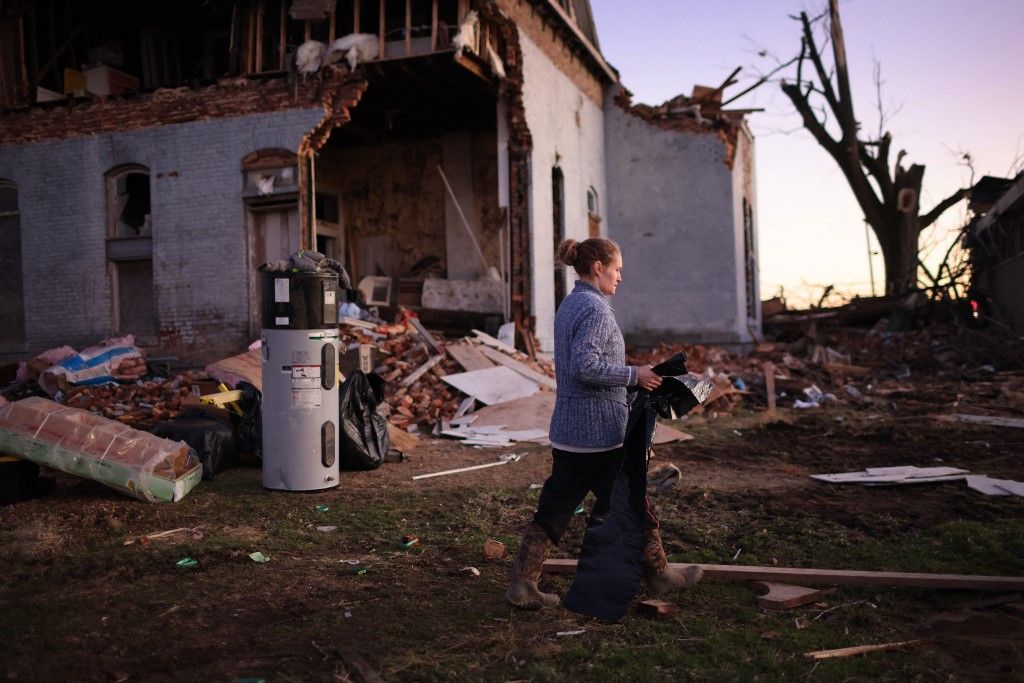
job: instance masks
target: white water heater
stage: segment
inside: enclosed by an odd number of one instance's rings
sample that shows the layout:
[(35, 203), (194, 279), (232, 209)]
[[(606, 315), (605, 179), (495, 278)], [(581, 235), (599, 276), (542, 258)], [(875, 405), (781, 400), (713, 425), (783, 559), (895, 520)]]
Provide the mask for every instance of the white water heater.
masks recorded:
[(338, 424), (339, 418), (337, 297), (338, 277), (335, 273), (264, 272), (262, 286), (262, 408), (263, 484), (265, 488), (292, 491), (309, 491), (331, 488), (339, 484), (338, 447)]

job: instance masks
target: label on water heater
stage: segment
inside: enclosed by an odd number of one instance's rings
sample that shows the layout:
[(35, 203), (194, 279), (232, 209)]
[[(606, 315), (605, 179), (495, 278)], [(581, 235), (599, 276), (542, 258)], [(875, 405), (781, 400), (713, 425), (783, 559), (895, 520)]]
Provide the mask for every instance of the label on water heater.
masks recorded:
[(274, 283), (274, 302), (286, 303), (289, 302), (289, 280), (286, 278), (275, 278)]
[(318, 407), (322, 405), (321, 374), (321, 365), (292, 365), (291, 370), (291, 388), (293, 407)]
[(331, 290), (325, 290), (324, 293), (324, 300), (325, 304), (335, 304), (335, 291)]

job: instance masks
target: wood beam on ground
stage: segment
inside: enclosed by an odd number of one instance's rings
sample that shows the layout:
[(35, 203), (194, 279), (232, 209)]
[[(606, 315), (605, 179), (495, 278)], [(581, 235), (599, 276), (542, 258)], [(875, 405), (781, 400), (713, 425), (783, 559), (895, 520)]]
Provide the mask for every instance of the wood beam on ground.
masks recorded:
[[(992, 576), (893, 572), (777, 567), (706, 564), (700, 564), (704, 571), (704, 578), (777, 582), (781, 583), (865, 586), (881, 586), (989, 590), (1024, 590), (1024, 576)], [(576, 572), (577, 561), (566, 559), (550, 559), (544, 562), (543, 571), (552, 574), (571, 574)], [(683, 563), (669, 563), (670, 568), (683, 568), (690, 565)]]

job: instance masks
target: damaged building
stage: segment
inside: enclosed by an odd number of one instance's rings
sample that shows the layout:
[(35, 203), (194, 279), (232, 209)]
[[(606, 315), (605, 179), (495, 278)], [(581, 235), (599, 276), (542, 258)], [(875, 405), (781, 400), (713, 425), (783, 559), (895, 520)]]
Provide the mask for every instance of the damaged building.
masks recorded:
[(742, 113), (721, 110), (721, 89), (700, 89), (655, 108), (634, 104), (600, 51), (588, 0), (219, 0), (143, 3), (22, 1), (0, 3), (0, 358), (17, 357), (60, 344), (83, 345), (105, 336), (132, 333), (150, 354), (196, 364), (243, 349), (259, 333), (259, 265), (300, 249), (316, 249), (346, 264), (365, 299), (388, 313), (400, 305), (416, 309), (427, 324), (489, 327), (510, 320), (551, 348), (554, 310), (571, 286), (571, 275), (554, 267), (554, 247), (564, 237), (610, 236), (624, 247), (626, 285), (614, 302), (624, 330), (634, 342), (680, 339), (743, 344), (759, 337), (753, 140)]
[(1024, 288), (1024, 171), (1011, 179), (985, 176), (971, 190), (970, 208), (975, 214), (966, 232), (966, 243), (970, 251), (972, 299), (979, 303), (985, 314), (1006, 323), (1018, 334), (1024, 334), (1024, 297), (1020, 296)]

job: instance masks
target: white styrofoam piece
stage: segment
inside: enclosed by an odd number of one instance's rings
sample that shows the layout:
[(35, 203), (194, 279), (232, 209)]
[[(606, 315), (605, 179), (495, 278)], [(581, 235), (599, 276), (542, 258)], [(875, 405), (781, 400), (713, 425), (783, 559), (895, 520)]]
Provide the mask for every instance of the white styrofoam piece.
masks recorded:
[(998, 487), (1012, 494), (1020, 497), (1024, 497), (1024, 482), (1020, 482), (1011, 480), (998, 480), (996, 484)]
[(539, 385), (505, 366), (496, 367), (469, 372), (446, 375), (442, 380), (462, 392), (488, 405), (493, 405), (533, 395), (539, 391)]
[(990, 496), (1001, 496), (1012, 495), (1009, 491), (999, 485), (1009, 480), (999, 480), (990, 478), (985, 475), (969, 475), (965, 477), (968, 487), (974, 490)]

